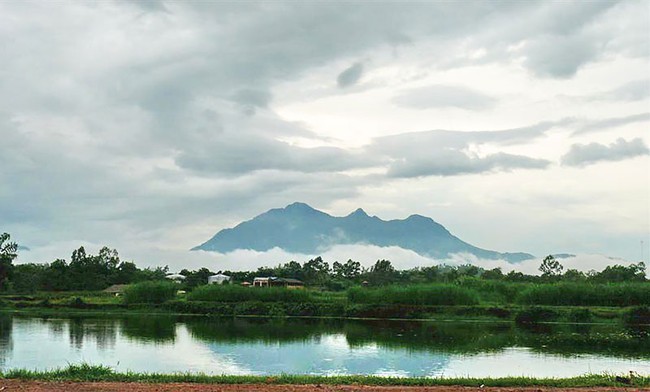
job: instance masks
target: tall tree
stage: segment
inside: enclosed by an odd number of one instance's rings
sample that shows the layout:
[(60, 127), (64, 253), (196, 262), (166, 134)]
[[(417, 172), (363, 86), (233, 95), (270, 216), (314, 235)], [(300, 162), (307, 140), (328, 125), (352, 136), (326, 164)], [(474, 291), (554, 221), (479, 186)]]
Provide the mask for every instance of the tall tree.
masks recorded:
[(17, 243), (10, 241), (10, 236), (8, 233), (0, 234), (0, 286), (3, 290), (6, 286), (7, 279), (11, 276), (13, 268), (13, 260), (17, 257), (17, 253), (18, 247)]
[(371, 284), (376, 285), (381, 285), (395, 282), (398, 276), (398, 272), (394, 268), (389, 260), (382, 259), (377, 261), (371, 268), (368, 274), (368, 279)]
[(549, 255), (543, 259), (542, 263), (539, 268), (543, 276), (548, 277), (560, 276), (564, 268), (552, 255)]
[(333, 271), (336, 275), (336, 276), (340, 278), (351, 279), (357, 278), (361, 273), (361, 264), (358, 262), (350, 259), (344, 264), (338, 262), (334, 262), (333, 267)]

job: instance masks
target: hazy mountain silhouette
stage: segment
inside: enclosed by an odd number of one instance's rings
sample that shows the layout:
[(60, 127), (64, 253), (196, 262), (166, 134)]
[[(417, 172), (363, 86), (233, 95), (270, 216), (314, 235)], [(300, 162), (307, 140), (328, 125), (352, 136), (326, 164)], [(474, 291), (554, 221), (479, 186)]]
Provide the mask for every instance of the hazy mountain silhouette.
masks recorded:
[(514, 263), (535, 257), (526, 253), (503, 253), (479, 248), (469, 244), (452, 235), (448, 230), (430, 218), (419, 215), (412, 215), (405, 219), (385, 221), (375, 216), (368, 216), (361, 208), (344, 217), (335, 217), (315, 209), (304, 203), (294, 203), (284, 208), (272, 209), (248, 221), (243, 222), (232, 228), (221, 230), (208, 241), (192, 249), (224, 253), (240, 249), (264, 251), (277, 247), (289, 252), (308, 254), (318, 254), (334, 245), (347, 244), (366, 244), (384, 247), (389, 246), (396, 246), (414, 251), (420, 255), (437, 258), (445, 258), (454, 253), (469, 253), (485, 259), (503, 259)]

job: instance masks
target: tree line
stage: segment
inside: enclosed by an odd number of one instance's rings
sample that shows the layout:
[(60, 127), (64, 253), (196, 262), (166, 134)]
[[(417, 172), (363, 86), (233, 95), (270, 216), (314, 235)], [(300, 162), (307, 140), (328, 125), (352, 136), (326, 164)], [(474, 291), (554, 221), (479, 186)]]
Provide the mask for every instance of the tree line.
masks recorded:
[[(546, 283), (553, 282), (583, 282), (588, 283), (643, 282), (647, 281), (645, 273), (646, 265), (642, 262), (628, 266), (618, 265), (607, 266), (603, 271), (590, 271), (586, 273), (573, 269), (565, 270), (560, 262), (552, 256), (547, 256), (540, 266), (541, 275), (530, 275), (515, 271), (504, 273), (500, 268), (486, 269), (469, 264), (460, 266), (438, 265), (418, 267), (405, 270), (397, 270), (389, 260), (379, 260), (369, 268), (365, 268), (358, 261), (350, 260), (330, 264), (318, 256), (303, 263), (292, 261), (273, 267), (261, 267), (253, 271), (213, 271), (207, 268), (192, 270), (183, 269), (179, 272), (186, 277), (183, 284), (187, 290), (207, 283), (208, 277), (217, 273), (223, 273), (232, 277), (235, 282), (251, 282), (257, 276), (272, 276), (298, 279), (309, 285), (335, 291), (362, 284), (377, 286), (393, 284), (456, 283), (465, 278), (474, 278), (512, 282)], [(117, 250), (104, 247), (95, 255), (88, 253), (83, 246), (73, 251), (69, 262), (62, 259), (40, 264), (34, 263), (14, 265), (13, 260), (17, 257), (18, 245), (11, 241), (8, 233), (0, 234), (0, 288), (6, 292), (26, 293), (38, 291), (93, 291), (102, 290), (114, 284), (128, 284), (146, 281), (163, 280), (169, 271), (168, 267), (147, 268), (141, 269), (133, 262), (120, 260)]]

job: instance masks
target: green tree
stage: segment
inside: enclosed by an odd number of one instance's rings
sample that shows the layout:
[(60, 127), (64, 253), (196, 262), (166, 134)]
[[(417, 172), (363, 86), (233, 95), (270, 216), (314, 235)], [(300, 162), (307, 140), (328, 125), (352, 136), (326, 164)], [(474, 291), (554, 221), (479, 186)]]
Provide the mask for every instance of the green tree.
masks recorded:
[(209, 275), (210, 276), (215, 274), (207, 268), (203, 267), (198, 270), (194, 271), (189, 271), (185, 269), (179, 272), (180, 274), (186, 276), (186, 278), (183, 283), (184, 287), (191, 289), (198, 286), (207, 284)]
[(304, 277), (305, 283), (316, 285), (321, 285), (325, 283), (329, 280), (330, 267), (328, 263), (324, 261), (320, 256), (319, 256), (314, 259), (308, 260), (310, 261), (304, 263), (302, 268)]
[(499, 280), (503, 279), (504, 276), (502, 271), (500, 267), (498, 267), (493, 269), (484, 271), (482, 275), (481, 274), (481, 278), (491, 280)]
[(276, 273), (278, 277), (299, 279), (302, 280), (303, 278), (303, 270), (301, 264), (295, 261), (291, 261), (283, 265), (278, 267)]
[(599, 282), (631, 282), (635, 281), (642, 282), (646, 280), (645, 273), (646, 267), (644, 262), (640, 262), (637, 264), (632, 264), (627, 267), (620, 265), (607, 266), (603, 271), (593, 274), (590, 278), (591, 280)]
[(562, 277), (563, 282), (564, 281), (570, 281), (574, 282), (585, 281), (586, 279), (586, 275), (582, 272), (575, 269), (568, 269), (564, 274)]
[(71, 280), (71, 288), (77, 290), (100, 290), (105, 288), (114, 282), (118, 271), (118, 266), (120, 262), (117, 251), (104, 247), (100, 250), (98, 255), (88, 254), (83, 246), (78, 249), (73, 251), (69, 268)]
[(349, 279), (354, 279), (358, 277), (361, 273), (361, 264), (358, 262), (350, 259), (344, 264), (337, 262), (333, 262), (333, 271), (336, 276), (340, 278)]
[(539, 268), (539, 269), (544, 277), (553, 277), (561, 275), (564, 268), (552, 255), (548, 255), (548, 256), (544, 258)]
[(386, 284), (391, 283), (397, 280), (398, 274), (397, 272), (389, 260), (382, 259), (377, 261), (371, 268), (368, 274), (368, 280), (371, 284), (376, 285), (382, 285)]
[(10, 241), (10, 236), (8, 233), (0, 234), (0, 288), (5, 289), (7, 281), (11, 276), (13, 269), (13, 260), (17, 257), (17, 253), (18, 247), (17, 243)]

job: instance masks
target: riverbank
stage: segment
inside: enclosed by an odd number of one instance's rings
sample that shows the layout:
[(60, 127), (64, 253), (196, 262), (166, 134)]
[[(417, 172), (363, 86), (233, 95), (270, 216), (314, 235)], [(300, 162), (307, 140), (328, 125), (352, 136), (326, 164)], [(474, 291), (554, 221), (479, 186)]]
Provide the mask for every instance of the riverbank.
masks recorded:
[[(253, 390), (299, 390), (304, 391), (319, 390), (356, 390), (340, 388), (359, 388), (357, 390), (404, 390), (406, 386), (418, 391), (433, 387), (440, 387), (497, 388), (513, 388), (518, 391), (522, 388), (591, 388), (636, 388), (650, 388), (650, 376), (624, 375), (590, 375), (568, 378), (538, 378), (518, 377), (496, 378), (427, 378), (423, 377), (411, 378), (367, 376), (321, 376), (299, 375), (255, 376), (232, 376), (228, 375), (216, 376), (186, 373), (174, 374), (140, 373), (118, 373), (108, 367), (83, 364), (49, 371), (11, 370), (0, 373), (1, 381), (31, 387), (47, 386), (56, 387), (73, 385), (72, 389), (59, 390), (83, 390), (83, 386), (89, 383), (102, 383), (107, 389), (101, 390), (123, 390), (127, 389), (123, 383), (129, 383), (129, 390), (157, 391), (162, 390), (226, 390), (230, 391)], [(218, 385), (220, 389), (202, 388), (198, 385), (213, 386)], [(369, 388), (370, 387), (400, 387), (391, 389)], [(178, 389), (155, 389), (166, 386)], [(80, 389), (69, 382), (79, 383)], [(116, 385), (122, 389), (109, 389)], [(325, 386), (338, 388), (323, 389)], [(186, 385), (189, 389), (178, 388)], [(444, 388), (431, 390), (450, 390)], [(32, 389), (36, 390), (54, 390), (52, 389)], [(286, 388), (290, 385), (295, 387)]]
[[(179, 391), (190, 392), (330, 392), (455, 392), (477, 391), (476, 386), (431, 386), (427, 387), (411, 386), (376, 386), (354, 385), (304, 385), (234, 384), (223, 384), (217, 385), (209, 384), (173, 383), (160, 384), (155, 383), (87, 382), (54, 382), (11, 380), (1, 380), (0, 387), (11, 391), (32, 392), (75, 392), (84, 391), (107, 392), (121, 392), (127, 390), (131, 392), (175, 392)], [(608, 391), (618, 392), (647, 390), (646, 388), (630, 387), (537, 387), (484, 387), (479, 390), (486, 392), (550, 392), (554, 391), (579, 392), (589, 391), (604, 392)]]
[(523, 306), (436, 306), (352, 304), (263, 302), (220, 303), (214, 302), (174, 300), (161, 304), (138, 304), (98, 303), (82, 300), (78, 301), (74, 299), (60, 303), (40, 300), (3, 301), (0, 307), (0, 312), (41, 316), (74, 315), (136, 315), (141, 314), (154, 315), (233, 317), (296, 318), (316, 318), (382, 320), (506, 322), (515, 322), (519, 324), (550, 323), (593, 324), (609, 324), (630, 323), (647, 326), (650, 322), (645, 308), (631, 307)]

